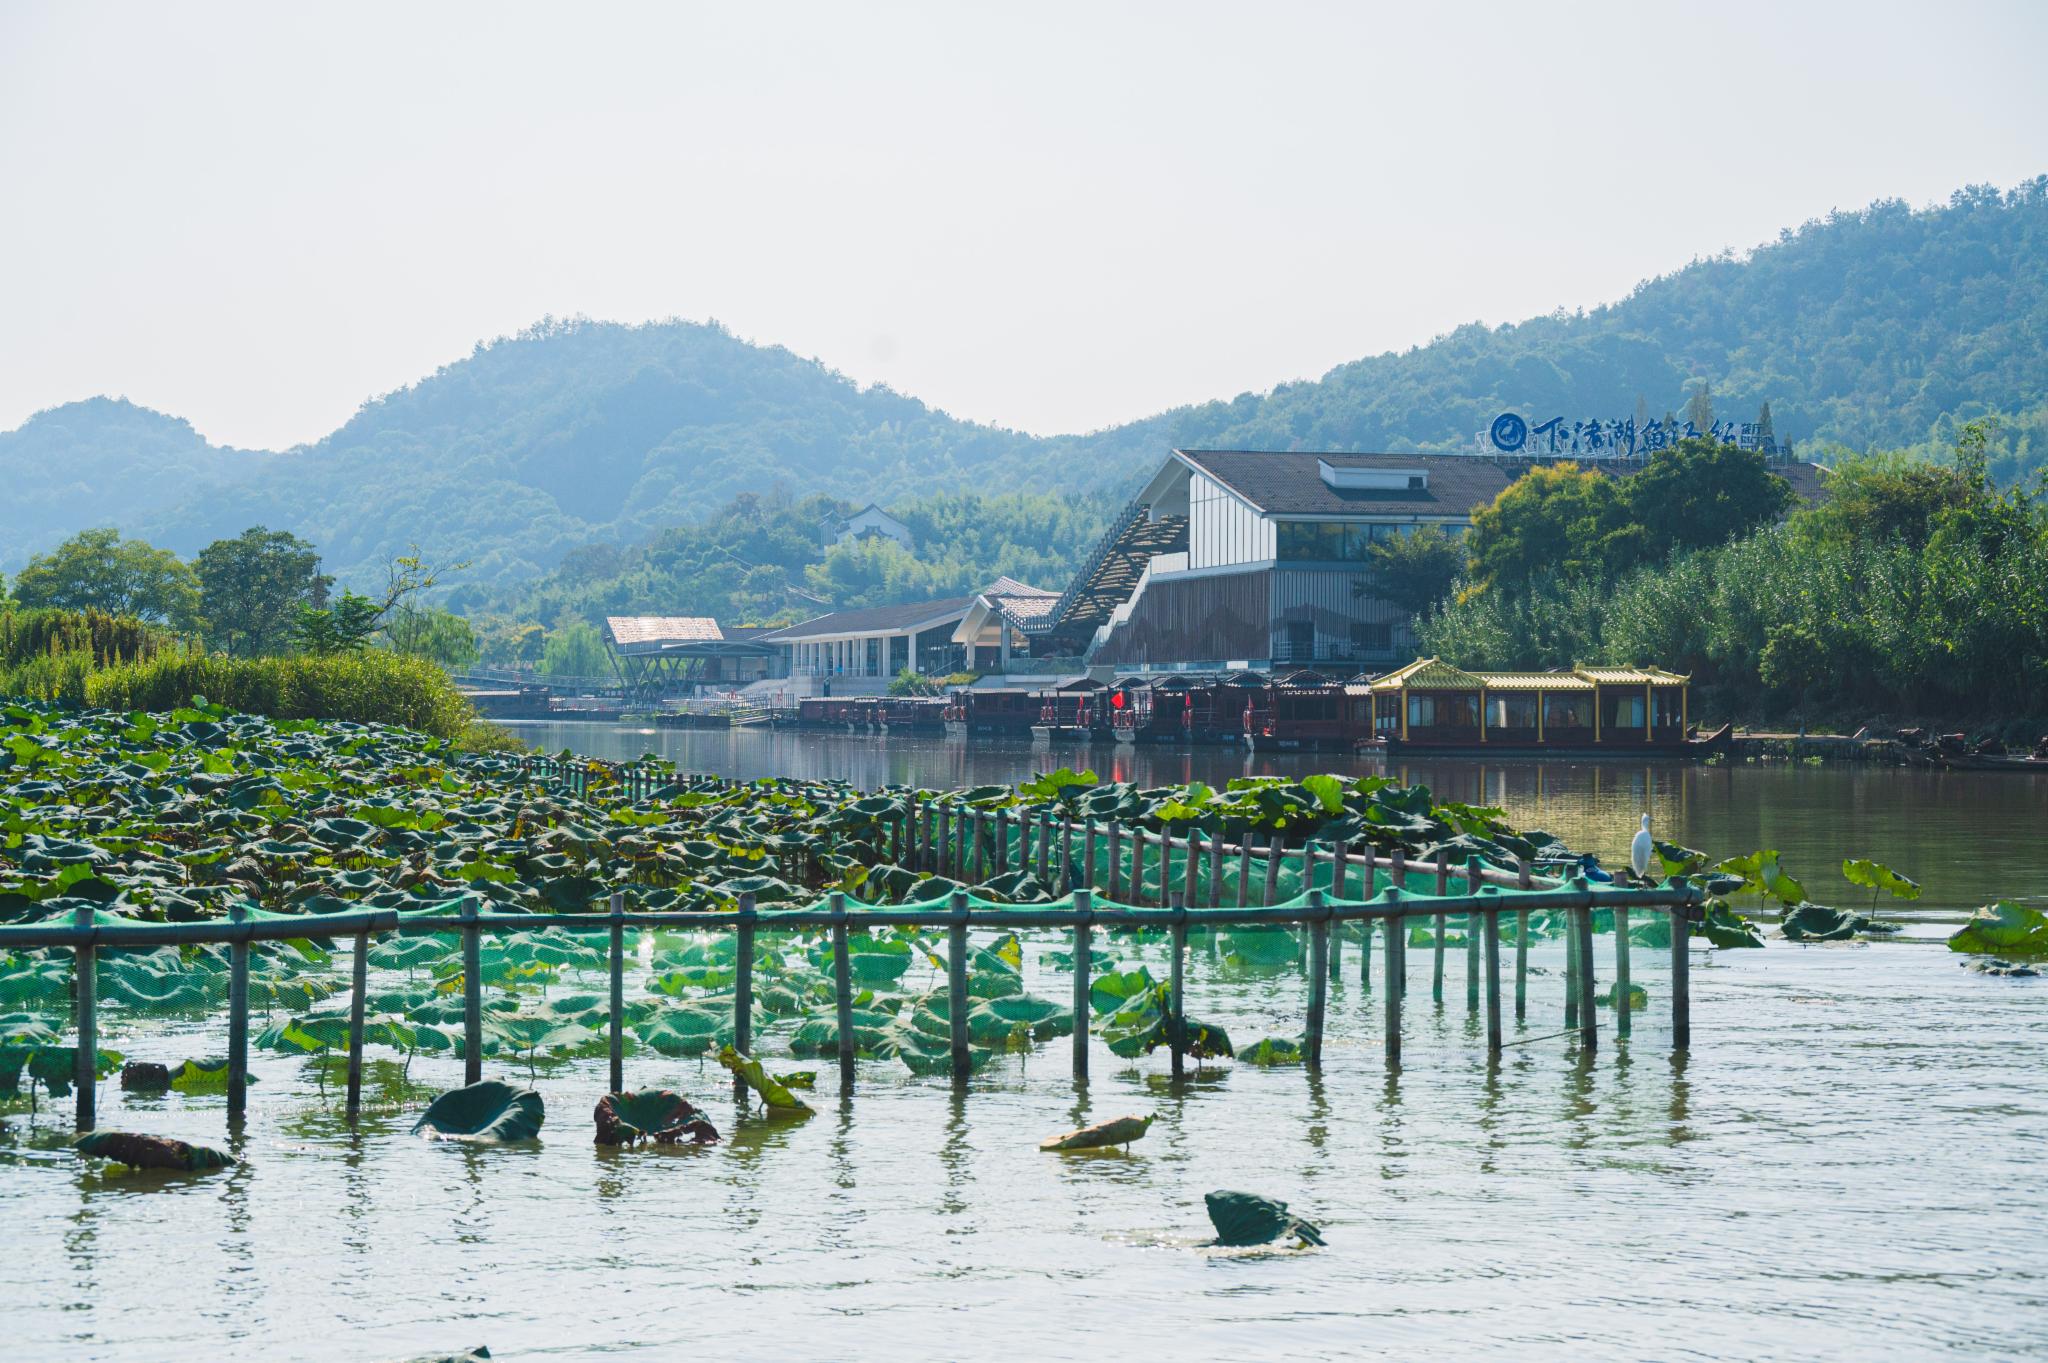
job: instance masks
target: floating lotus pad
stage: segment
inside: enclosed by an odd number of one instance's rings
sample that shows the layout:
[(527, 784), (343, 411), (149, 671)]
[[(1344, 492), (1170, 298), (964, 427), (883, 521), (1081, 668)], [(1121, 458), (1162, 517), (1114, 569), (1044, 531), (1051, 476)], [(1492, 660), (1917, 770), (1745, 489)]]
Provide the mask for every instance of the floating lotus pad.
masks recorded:
[(111, 1160), (133, 1168), (194, 1172), (203, 1172), (234, 1167), (238, 1162), (225, 1152), (163, 1136), (99, 1130), (79, 1137), (73, 1141), (73, 1148), (81, 1155)]
[(1225, 1246), (1248, 1246), (1266, 1244), (1290, 1235), (1296, 1236), (1308, 1244), (1320, 1246), (1326, 1243), (1317, 1227), (1291, 1213), (1286, 1203), (1249, 1193), (1223, 1190), (1206, 1193), (1205, 1200), (1208, 1215), (1217, 1233), (1215, 1244)]
[(1077, 1151), (1128, 1145), (1144, 1136), (1156, 1118), (1156, 1114), (1142, 1117), (1124, 1116), (1045, 1139), (1038, 1147), (1043, 1151)]
[(2048, 955), (2048, 915), (2036, 908), (2010, 901), (2000, 901), (1978, 908), (1968, 922), (1947, 940), (1951, 951), (1993, 954), (2004, 957), (2036, 958)]
[(608, 1093), (595, 1108), (596, 1144), (608, 1146), (625, 1146), (648, 1141), (660, 1144), (692, 1143), (700, 1145), (718, 1142), (719, 1132), (686, 1099), (668, 1089)]
[(1304, 1058), (1301, 1044), (1297, 1040), (1278, 1038), (1265, 1038), (1248, 1049), (1238, 1051), (1234, 1058), (1240, 1062), (1265, 1067), (1303, 1064)]
[(481, 1143), (511, 1143), (536, 1138), (544, 1120), (544, 1104), (539, 1094), (529, 1089), (519, 1089), (500, 1081), (487, 1080), (443, 1093), (432, 1102), (412, 1128), (413, 1135), (425, 1135), (432, 1139)]

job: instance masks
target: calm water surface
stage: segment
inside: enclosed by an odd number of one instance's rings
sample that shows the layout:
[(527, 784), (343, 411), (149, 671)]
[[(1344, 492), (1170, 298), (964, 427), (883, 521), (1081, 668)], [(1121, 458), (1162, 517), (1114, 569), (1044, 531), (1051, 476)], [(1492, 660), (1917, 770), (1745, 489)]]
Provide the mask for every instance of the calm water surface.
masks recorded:
[[(496, 1357), (1091, 1359), (1141, 1352), (1184, 1358), (1812, 1359), (2042, 1356), (2048, 1327), (2048, 982), (1973, 976), (1936, 945), (1798, 947), (1776, 941), (1768, 950), (1695, 956), (1693, 1054), (1672, 1060), (1656, 953), (1634, 958), (1652, 1001), (1631, 1039), (1582, 1058), (1562, 1037), (1558, 953), (1537, 947), (1529, 1016), (1501, 1065), (1489, 1069), (1451, 952), (1446, 1006), (1430, 1004), (1426, 952), (1412, 952), (1405, 1069), (1389, 1075), (1379, 1051), (1383, 981), (1362, 989), (1348, 954), (1322, 1077), (1221, 1064), (1175, 1088), (1161, 1059), (1131, 1066), (1095, 1049), (1093, 1083), (1076, 1088), (1060, 1040), (986, 1070), (963, 1097), (892, 1062), (865, 1063), (852, 1101), (824, 1089), (808, 1122), (737, 1121), (720, 1070), (649, 1054), (629, 1059), (629, 1084), (674, 1087), (708, 1107), (729, 1140), (705, 1151), (604, 1154), (589, 1144), (602, 1061), (541, 1071), (549, 1121), (537, 1146), (492, 1151), (427, 1146), (406, 1134), (421, 1100), (387, 1063), (373, 1066), (375, 1110), (352, 1134), (304, 1062), (259, 1053), (240, 1170), (204, 1179), (94, 1173), (63, 1150), (64, 1115), (10, 1109), (0, 1147), (0, 1302), (10, 1358), (356, 1360), (487, 1342)], [(1926, 937), (1990, 894), (2048, 890), (2039, 778), (1937, 777), (1845, 769), (1443, 763), (1409, 764), (1406, 775), (1617, 855), (1645, 808), (1664, 835), (1721, 853), (1775, 845), (1822, 899), (1842, 855), (1876, 855), (1927, 882)], [(796, 734), (648, 734), (558, 725), (539, 741), (614, 756), (652, 749), (701, 769), (931, 784), (1013, 779), (1034, 766), (1031, 752)], [(1280, 1196), (1325, 1226), (1329, 1248), (1303, 1253), (1204, 1251), (1203, 1192), (1230, 1186)], [(1247, 1041), (1300, 1031), (1301, 979), (1234, 979), (1201, 958), (1190, 969), (1190, 1008)], [(104, 1085), (102, 1124), (222, 1141), (219, 1098), (128, 1099)], [(1153, 1133), (1127, 1155), (1043, 1156), (1039, 1137), (1126, 1112), (1157, 1112)], [(1241, 754), (1102, 754), (1111, 774), (1149, 782), (1243, 774)], [(134, 1057), (171, 1060), (223, 1050), (220, 1023), (108, 1040)], [(1049, 936), (1027, 954), (1030, 992), (1064, 1000), (1069, 980), (1037, 959)], [(459, 1062), (418, 1058), (411, 1079), (428, 1090), (459, 1083)], [(1258, 758), (1257, 771), (1329, 769), (1335, 758)], [(1156, 947), (1113, 942), (1123, 961), (1163, 967)]]

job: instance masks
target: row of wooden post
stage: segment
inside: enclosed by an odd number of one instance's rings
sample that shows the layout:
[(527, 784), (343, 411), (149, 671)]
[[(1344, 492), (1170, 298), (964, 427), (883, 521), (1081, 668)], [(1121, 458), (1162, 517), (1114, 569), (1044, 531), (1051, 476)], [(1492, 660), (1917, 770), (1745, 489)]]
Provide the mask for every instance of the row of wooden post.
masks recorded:
[[(1503, 1046), (1499, 917), (1513, 905), (1506, 900), (1500, 908), (1467, 913), (1467, 1010), (1484, 1013), (1488, 1052), (1498, 1056)], [(1384, 925), (1385, 1056), (1390, 1067), (1400, 1064), (1408, 923), (1417, 916), (1434, 921), (1433, 999), (1441, 1004), (1446, 915), (1420, 907), (1375, 920)], [(1329, 980), (1336, 978), (1339, 944), (1323, 911), (1330, 896), (1317, 887), (1308, 894), (1308, 1001), (1303, 1057), (1312, 1068), (1322, 1062)], [(1592, 909), (1568, 908), (1565, 1020), (1587, 1055), (1597, 1048)], [(962, 1083), (969, 1075), (967, 894), (954, 892), (945, 915), (951, 1072)], [(231, 935), (227, 1104), (230, 1123), (240, 1123), (246, 1110), (250, 939)], [(482, 1079), (481, 932), (475, 899), (466, 899), (454, 924), (461, 937), (465, 1083)], [(857, 1050), (848, 937), (853, 921), (842, 893), (829, 899), (840, 1082), (845, 1090), (854, 1084)], [(81, 1131), (93, 1127), (97, 1055), (96, 948), (89, 943), (77, 947), (78, 1121)], [(1087, 1076), (1094, 893), (1084, 884), (1074, 891), (1073, 1069), (1077, 1078)], [(623, 1086), (623, 986), (627, 949), (623, 894), (613, 893), (609, 908), (609, 1080), (615, 1092)], [(751, 1054), (755, 942), (754, 899), (743, 894), (735, 930), (734, 1046)], [(355, 934), (347, 1059), (347, 1112), (353, 1121), (360, 1109), (369, 935), (367, 928)], [(1687, 908), (1670, 909), (1673, 1050), (1689, 1049), (1689, 973)], [(1170, 921), (1169, 1030), (1173, 1074), (1182, 1074), (1186, 1049), (1185, 1010), (1186, 917)], [(1616, 905), (1616, 1031), (1625, 1037), (1630, 1031), (1628, 910)], [(1513, 1009), (1518, 1022), (1525, 1017), (1529, 912), (1518, 909)], [(1361, 981), (1368, 979), (1372, 919), (1361, 921)], [(1462, 869), (1469, 893), (1477, 895), (1485, 877), (1476, 856)], [(1447, 894), (1453, 871), (1441, 856), (1434, 865), (1438, 895)], [(1397, 851), (1388, 864), (1397, 890), (1404, 888), (1408, 865)], [(1002, 810), (996, 812), (996, 862), (1004, 861)], [(1179, 890), (1169, 892), (1168, 907), (1183, 910), (1187, 900)], [(231, 907), (230, 927), (247, 922), (245, 907)], [(89, 930), (92, 910), (81, 908), (74, 922)], [(1518, 881), (1527, 888), (1531, 878), (1524, 863)], [(1307, 853), (1311, 884), (1316, 853)], [(744, 1082), (735, 1076), (735, 1094), (744, 1094)], [(1368, 878), (1374, 862), (1369, 849), (1365, 858)], [(1190, 866), (1199, 848), (1190, 842)]]

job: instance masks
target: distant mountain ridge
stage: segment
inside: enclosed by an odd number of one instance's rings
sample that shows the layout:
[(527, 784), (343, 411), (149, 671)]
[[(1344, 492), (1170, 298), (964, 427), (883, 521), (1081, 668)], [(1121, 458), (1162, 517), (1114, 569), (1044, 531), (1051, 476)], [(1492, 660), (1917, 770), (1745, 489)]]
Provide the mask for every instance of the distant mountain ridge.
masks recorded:
[(780, 347), (749, 345), (713, 324), (544, 322), (369, 403), (325, 439), (284, 453), (214, 447), (182, 420), (103, 397), (43, 411), (0, 439), (0, 571), (84, 527), (109, 524), (185, 553), (256, 523), (293, 530), (318, 544), (330, 570), (359, 583), (415, 540), (437, 557), (470, 559), (478, 586), (534, 579), (585, 542), (626, 543), (696, 517), (741, 491), (821, 492), (862, 502), (994, 487), (1109, 498), (1127, 494), (1169, 446), (1464, 451), (1497, 412), (1614, 418), (1676, 409), (1703, 379), (1720, 413), (1748, 421), (1768, 399), (1779, 436), (1866, 448), (1938, 443), (1963, 418), (1999, 414), (2008, 474), (2048, 455), (2048, 176), (2007, 191), (1968, 188), (1933, 210), (1887, 201), (1808, 224), (1749, 254), (1697, 261), (1604, 307), (1493, 328), (1469, 324), (1418, 348), (1343, 364), (1317, 380), (1182, 409), (1086, 435), (1041, 437), (961, 420), (882, 386), (865, 387)]

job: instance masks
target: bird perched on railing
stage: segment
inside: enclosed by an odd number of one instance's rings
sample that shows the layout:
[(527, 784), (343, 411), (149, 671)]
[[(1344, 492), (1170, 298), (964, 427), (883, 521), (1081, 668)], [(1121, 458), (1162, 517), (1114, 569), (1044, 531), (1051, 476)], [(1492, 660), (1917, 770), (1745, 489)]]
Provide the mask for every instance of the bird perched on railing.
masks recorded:
[(1655, 845), (1650, 829), (1650, 816), (1645, 812), (1641, 817), (1641, 827), (1632, 840), (1630, 851), (1631, 866), (1637, 878), (1646, 882), (1650, 879), (1649, 872), (1655, 857)]

